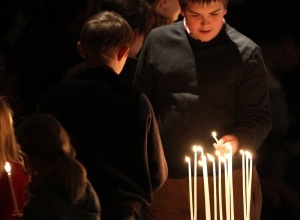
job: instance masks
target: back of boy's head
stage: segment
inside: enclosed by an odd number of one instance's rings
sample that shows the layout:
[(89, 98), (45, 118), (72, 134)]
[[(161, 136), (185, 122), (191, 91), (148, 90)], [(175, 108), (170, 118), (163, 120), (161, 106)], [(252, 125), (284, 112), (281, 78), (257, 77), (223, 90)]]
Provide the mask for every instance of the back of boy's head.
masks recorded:
[(89, 56), (94, 57), (99, 57), (105, 63), (115, 55), (120, 48), (125, 47), (131, 47), (133, 43), (133, 32), (131, 28), (127, 22), (118, 14), (114, 12), (110, 11), (103, 11), (105, 12), (100, 12), (89, 18), (83, 26), (80, 33), (80, 42), (83, 51), (87, 60)]
[(149, 4), (144, 0), (134, 0), (136, 1), (130, 0), (100, 0), (98, 6), (98, 11), (113, 11), (119, 14), (128, 22), (131, 27), (133, 31), (137, 28), (138, 28), (140, 33), (147, 33), (149, 30), (150, 26), (151, 12), (151, 8)]
[(192, 3), (192, 4), (196, 3), (202, 5), (209, 4), (213, 2), (222, 2), (225, 7), (227, 7), (229, 0), (178, 0), (180, 5), (182, 9), (185, 9), (187, 5), (187, 4)]

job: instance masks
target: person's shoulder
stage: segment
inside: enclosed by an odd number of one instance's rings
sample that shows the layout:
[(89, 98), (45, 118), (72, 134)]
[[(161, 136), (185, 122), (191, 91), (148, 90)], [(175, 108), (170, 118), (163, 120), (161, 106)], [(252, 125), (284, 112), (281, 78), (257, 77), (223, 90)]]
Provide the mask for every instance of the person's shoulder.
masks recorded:
[(179, 21), (177, 22), (173, 22), (175, 23), (160, 26), (153, 29), (151, 31), (149, 35), (150, 37), (161, 36), (168, 35), (176, 33), (179, 33), (183, 31), (184, 30), (183, 21)]
[(245, 45), (247, 45), (251, 47), (257, 47), (257, 44), (251, 39), (245, 35), (238, 31), (234, 28), (228, 24), (226, 24), (226, 32), (228, 36), (229, 36), (231, 40), (237, 43), (241, 43)]
[(226, 33), (230, 39), (235, 45), (236, 47), (242, 55), (244, 60), (248, 60), (254, 54), (261, 53), (260, 50), (259, 46), (251, 39), (247, 36), (241, 33), (234, 28), (227, 24), (226, 25)]

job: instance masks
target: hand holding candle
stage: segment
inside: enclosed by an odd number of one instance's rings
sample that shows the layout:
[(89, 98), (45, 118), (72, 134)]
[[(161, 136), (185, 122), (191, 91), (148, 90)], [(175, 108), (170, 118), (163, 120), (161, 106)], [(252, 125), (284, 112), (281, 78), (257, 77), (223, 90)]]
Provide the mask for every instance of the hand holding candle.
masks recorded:
[(17, 211), (19, 210), (16, 198), (14, 189), (12, 180), (11, 175), (11, 167), (9, 162), (5, 162), (5, 166), (4, 167), (7, 173), (10, 186), (11, 191), (14, 204), (15, 210)]
[(229, 144), (231, 147), (231, 153), (233, 156), (236, 152), (238, 148), (238, 139), (233, 135), (223, 135), (221, 139), (217, 140), (219, 141), (218, 143), (220, 144), (215, 144), (214, 142), (213, 146), (216, 147), (214, 148), (220, 152), (220, 155), (224, 156), (226, 154), (230, 153), (230, 149), (228, 147)]

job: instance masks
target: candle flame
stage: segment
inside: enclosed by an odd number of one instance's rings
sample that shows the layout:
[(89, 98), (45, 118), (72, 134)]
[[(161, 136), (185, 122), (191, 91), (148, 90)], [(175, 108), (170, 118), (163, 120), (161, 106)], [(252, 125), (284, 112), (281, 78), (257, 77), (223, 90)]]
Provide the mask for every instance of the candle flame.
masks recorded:
[(200, 152), (203, 152), (203, 148), (201, 146), (197, 146), (197, 150)]
[(218, 144), (219, 146), (219, 141), (216, 136), (217, 136), (216, 132), (214, 131), (213, 130), (212, 135), (215, 140), (217, 145)]
[(252, 159), (252, 154), (248, 151), (246, 151), (245, 154), (249, 159)]
[(212, 134), (213, 137), (216, 138), (216, 134), (217, 135), (215, 131), (213, 131)]
[(9, 162), (5, 162), (5, 166), (4, 167), (7, 173), (11, 173), (11, 167)]
[(232, 149), (232, 146), (230, 144), (226, 144), (226, 148), (228, 149)]
[(198, 164), (201, 166), (203, 166), (203, 162), (200, 160), (199, 159)]
[(212, 155), (207, 153), (207, 157), (212, 163), (215, 159)]
[(245, 151), (244, 150), (240, 150), (240, 152), (243, 156), (245, 153)]
[(222, 156), (220, 156), (221, 163), (222, 161), (225, 165), (226, 162), (226, 159)]
[(190, 162), (190, 159), (187, 155), (185, 158), (186, 162)]
[(217, 156), (220, 156), (220, 151), (216, 150), (215, 153)]
[(193, 147), (193, 151), (196, 153), (198, 150), (197, 146), (195, 144)]
[(193, 151), (196, 153), (199, 152), (203, 152), (203, 148), (202, 147), (198, 145), (194, 145), (193, 147)]

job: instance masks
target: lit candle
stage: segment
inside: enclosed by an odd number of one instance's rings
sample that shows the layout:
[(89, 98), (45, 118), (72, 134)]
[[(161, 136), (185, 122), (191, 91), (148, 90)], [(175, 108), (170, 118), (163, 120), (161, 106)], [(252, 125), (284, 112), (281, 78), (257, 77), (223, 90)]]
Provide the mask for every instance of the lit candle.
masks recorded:
[(246, 219), (249, 220), (248, 212), (249, 206), (249, 196), (248, 192), (249, 186), (249, 157), (247, 155), (247, 151), (245, 151), (245, 180), (246, 184), (245, 182), (246, 189), (245, 187), (246, 195)]
[(218, 156), (218, 170), (219, 174), (218, 179), (219, 195), (219, 212), (220, 220), (223, 220), (222, 204), (222, 183), (221, 178), (222, 170), (221, 159), (220, 152), (218, 151), (216, 151), (216, 155)]
[(213, 130), (212, 135), (215, 140), (217, 145), (218, 144), (219, 146), (219, 141), (216, 136), (217, 136), (216, 132), (214, 131)]
[(243, 195), (243, 206), (244, 216), (244, 220), (246, 220), (246, 217), (247, 213), (246, 215), (247, 210), (246, 203), (246, 196), (245, 189), (246, 191), (245, 180), (245, 154), (244, 150), (240, 150), (240, 152), (242, 155), (242, 179)]
[(194, 220), (197, 220), (197, 173), (198, 159), (197, 154), (198, 148), (197, 146), (193, 146), (194, 156)]
[(190, 212), (191, 220), (193, 220), (194, 216), (193, 218), (193, 207), (192, 192), (192, 185), (191, 170), (191, 162), (189, 157), (187, 155), (185, 159), (188, 164), (188, 173), (189, 179), (188, 177), (189, 181), (189, 192), (190, 208)]
[(11, 176), (11, 167), (9, 162), (5, 162), (5, 166), (4, 167), (7, 173), (9, 181), (11, 191), (14, 204), (15, 210), (19, 211), (17, 210), (19, 210), (16, 198), (14, 189)]
[(225, 184), (225, 197), (226, 213), (226, 219), (229, 220), (230, 220), (230, 208), (229, 191), (228, 174), (227, 162), (225, 158), (223, 157), (222, 156), (222, 160), (224, 164), (224, 168)]
[(251, 197), (251, 193), (252, 177), (252, 157), (251, 152), (250, 154), (247, 150), (246, 155), (246, 156), (249, 160), (249, 174), (247, 190), (247, 218), (248, 219), (250, 220), (250, 209)]
[(213, 156), (209, 154), (207, 154), (208, 159), (212, 162), (213, 166), (213, 177), (214, 193), (214, 220), (217, 220), (217, 194), (216, 179), (216, 175), (215, 160)]
[(203, 171), (204, 190), (205, 202), (205, 212), (206, 220), (210, 220), (211, 219), (210, 206), (209, 188), (208, 180), (207, 165), (206, 157), (204, 154), (202, 157), (202, 162), (199, 161), (199, 165), (202, 165)]
[(228, 160), (228, 177), (229, 189), (230, 203), (230, 207), (231, 219), (234, 220), (234, 205), (233, 188), (233, 183), (232, 166), (232, 146), (230, 145), (226, 145), (227, 149), (229, 149)]

